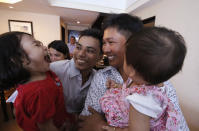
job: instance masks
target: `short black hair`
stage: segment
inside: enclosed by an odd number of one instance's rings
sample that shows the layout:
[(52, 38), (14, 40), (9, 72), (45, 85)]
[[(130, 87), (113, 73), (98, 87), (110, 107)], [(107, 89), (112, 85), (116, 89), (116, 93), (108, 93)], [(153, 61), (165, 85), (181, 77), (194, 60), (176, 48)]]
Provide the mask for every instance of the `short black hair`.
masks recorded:
[(127, 65), (129, 65), (133, 67), (144, 80), (151, 84), (157, 84), (165, 81), (169, 79), (181, 70), (187, 50), (186, 47), (185, 42), (183, 38), (179, 33), (164, 27), (147, 27), (149, 28), (145, 28), (128, 39), (126, 46), (126, 61)]
[(84, 36), (89, 36), (94, 38), (98, 40), (99, 40), (99, 45), (100, 43), (99, 47), (100, 45), (100, 53), (102, 53), (102, 32), (101, 31), (97, 29), (91, 28), (92, 29), (87, 29), (80, 32), (80, 35), (79, 39)]
[(23, 35), (32, 35), (22, 32), (6, 32), (8, 33), (1, 34), (0, 37), (0, 88), (8, 89), (9, 88), (16, 86), (16, 85), (24, 83), (28, 81), (30, 77), (30, 72), (23, 67), (23, 59), (28, 57), (24, 50), (23, 49), (20, 43)]
[(66, 56), (66, 59), (70, 59), (70, 56), (68, 47), (65, 42), (64, 42), (61, 40), (56, 40), (52, 41), (48, 46), (48, 50), (50, 48), (52, 48), (60, 52), (65, 56)]
[(122, 14), (112, 14), (107, 17), (103, 22), (102, 29), (105, 30), (108, 28), (116, 28), (121, 34), (125, 36), (126, 40), (127, 39), (133, 34), (139, 31), (143, 28), (143, 24), (140, 18), (139, 17), (130, 15), (125, 13), (120, 13)]
[(71, 36), (70, 38), (74, 38), (75, 40), (75, 36)]

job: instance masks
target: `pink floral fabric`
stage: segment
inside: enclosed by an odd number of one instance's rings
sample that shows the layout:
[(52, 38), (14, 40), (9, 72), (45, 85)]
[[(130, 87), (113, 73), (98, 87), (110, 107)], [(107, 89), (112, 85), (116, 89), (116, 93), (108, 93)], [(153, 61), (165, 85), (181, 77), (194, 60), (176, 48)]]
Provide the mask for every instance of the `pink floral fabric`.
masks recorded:
[[(130, 103), (129, 105), (129, 100), (127, 101), (126, 97), (129, 96), (133, 96), (131, 95), (137, 94), (142, 97), (152, 96), (152, 101), (156, 101), (154, 102), (162, 109), (161, 112), (153, 112), (157, 114), (157, 118), (151, 118), (150, 123), (150, 130), (157, 131), (177, 131), (178, 129), (179, 119), (179, 115), (177, 111), (175, 109), (173, 105), (168, 98), (165, 92), (161, 88), (154, 86), (144, 86), (146, 85), (138, 86), (128, 87), (127, 89), (125, 83), (122, 88), (112, 88), (106, 91), (105, 95), (100, 99), (101, 108), (105, 114), (108, 124), (112, 126), (123, 128), (128, 126), (129, 114), (129, 109)], [(153, 107), (148, 108), (143, 110), (150, 110), (149, 112), (153, 111)], [(147, 107), (141, 102), (137, 104), (144, 105), (141, 107)], [(148, 113), (146, 112), (140, 112), (146, 115), (148, 115)], [(136, 105), (132, 104), (134, 100), (130, 101), (133, 107), (134, 106)]]

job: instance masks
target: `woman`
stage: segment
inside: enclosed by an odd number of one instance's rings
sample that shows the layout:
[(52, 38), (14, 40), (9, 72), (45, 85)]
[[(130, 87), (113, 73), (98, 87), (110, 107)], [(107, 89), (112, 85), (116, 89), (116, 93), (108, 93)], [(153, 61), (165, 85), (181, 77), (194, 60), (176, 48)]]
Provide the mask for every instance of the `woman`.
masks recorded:
[(55, 40), (51, 42), (48, 46), (50, 58), (51, 62), (53, 62), (66, 59), (70, 59), (70, 56), (68, 47), (63, 41), (59, 40)]

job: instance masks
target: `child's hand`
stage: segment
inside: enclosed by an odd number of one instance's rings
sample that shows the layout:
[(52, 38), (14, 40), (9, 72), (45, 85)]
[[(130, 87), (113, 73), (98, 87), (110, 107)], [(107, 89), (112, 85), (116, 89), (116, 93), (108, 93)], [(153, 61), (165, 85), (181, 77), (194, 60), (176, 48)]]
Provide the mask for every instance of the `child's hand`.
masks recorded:
[(106, 87), (109, 89), (110, 88), (121, 88), (123, 86), (121, 84), (117, 83), (114, 81), (110, 79), (108, 79), (106, 83)]
[(128, 128), (129, 127), (124, 128), (120, 128), (109, 126), (102, 126), (102, 130), (105, 131), (129, 131)]
[(101, 128), (105, 131), (116, 131), (116, 129), (117, 128), (108, 126), (104, 126)]

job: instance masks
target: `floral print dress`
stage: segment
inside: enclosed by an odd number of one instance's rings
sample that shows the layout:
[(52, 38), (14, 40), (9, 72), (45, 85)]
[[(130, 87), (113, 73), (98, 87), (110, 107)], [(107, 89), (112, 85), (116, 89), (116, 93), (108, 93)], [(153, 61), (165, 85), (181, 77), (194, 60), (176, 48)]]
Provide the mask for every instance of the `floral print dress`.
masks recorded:
[[(142, 86), (132, 86), (128, 88), (127, 89), (126, 84), (124, 84), (122, 88), (112, 88), (106, 91), (105, 95), (100, 99), (101, 108), (105, 114), (108, 124), (112, 126), (123, 128), (128, 126), (129, 114), (129, 106), (131, 105), (139, 112), (151, 117), (150, 122), (150, 130), (155, 131), (177, 131), (178, 129), (179, 119), (179, 115), (177, 111), (175, 109), (173, 105), (168, 98), (162, 87), (141, 85)], [(129, 83), (129, 80), (126, 82)]]

